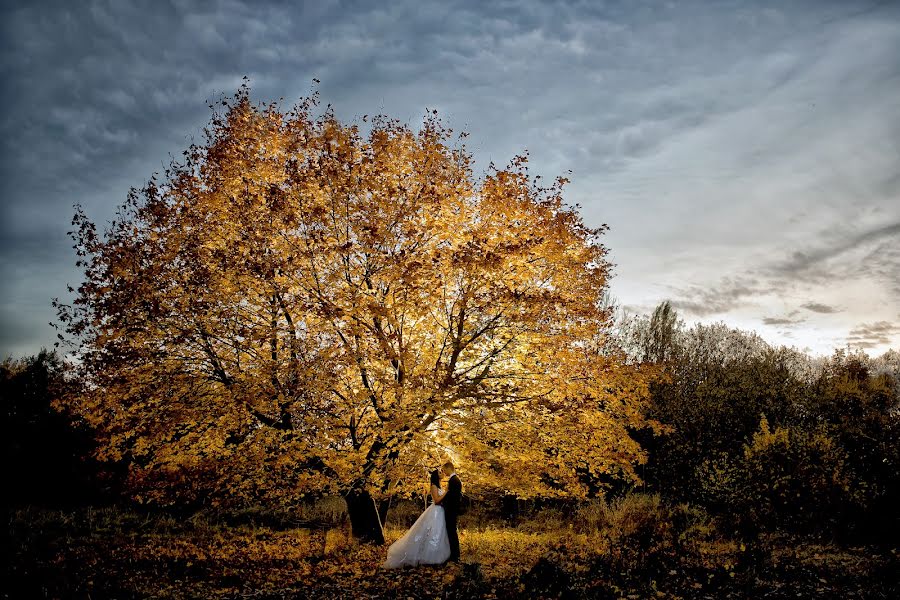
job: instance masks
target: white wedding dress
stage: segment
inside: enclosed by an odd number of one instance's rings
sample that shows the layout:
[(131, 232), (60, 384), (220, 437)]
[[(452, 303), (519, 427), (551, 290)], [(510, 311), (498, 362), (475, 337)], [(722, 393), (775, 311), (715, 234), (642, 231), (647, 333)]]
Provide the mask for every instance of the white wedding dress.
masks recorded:
[(382, 567), (387, 569), (425, 564), (441, 564), (449, 558), (451, 552), (444, 514), (444, 509), (441, 505), (432, 504), (426, 508), (409, 530), (389, 547), (386, 560)]

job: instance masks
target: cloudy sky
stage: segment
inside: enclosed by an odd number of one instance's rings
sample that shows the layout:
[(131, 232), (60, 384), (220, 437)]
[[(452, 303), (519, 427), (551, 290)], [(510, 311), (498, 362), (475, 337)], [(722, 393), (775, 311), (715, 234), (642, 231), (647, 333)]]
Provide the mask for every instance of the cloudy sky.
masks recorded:
[(254, 101), (279, 101), (286, 110), (309, 92), (315, 77), (322, 97), (346, 121), (379, 111), (416, 125), (428, 107), (437, 109), (450, 127), (467, 132), (480, 169), (528, 149), (532, 173), (550, 179), (571, 169), (568, 201), (580, 204), (588, 225), (609, 224), (606, 240), (615, 269), (610, 291), (631, 312), (649, 312), (659, 301), (670, 299), (688, 323), (719, 321), (757, 331), (767, 339), (822, 355), (849, 344), (875, 355), (900, 345), (900, 2), (875, 0), (611, 2), (342, 2), (30, 1), (2, 3), (2, 209), (0, 225), (0, 356), (31, 354), (53, 342), (51, 297), (67, 298), (66, 285), (80, 282), (67, 232), (76, 201), (99, 224), (110, 219), (132, 185), (138, 188), (201, 135), (211, 115), (206, 102), (236, 92), (246, 74)]

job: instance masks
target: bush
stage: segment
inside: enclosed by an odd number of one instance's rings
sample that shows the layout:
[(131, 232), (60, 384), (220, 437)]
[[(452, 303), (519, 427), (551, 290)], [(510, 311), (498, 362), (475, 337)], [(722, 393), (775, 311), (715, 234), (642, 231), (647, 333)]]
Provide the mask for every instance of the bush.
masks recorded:
[(652, 586), (646, 592), (651, 592), (655, 583), (672, 576), (683, 577), (685, 573), (699, 573), (706, 580), (711, 577), (719, 577), (732, 581), (736, 573), (746, 571), (746, 546), (725, 536), (717, 521), (703, 509), (689, 504), (668, 505), (656, 494), (631, 493), (606, 505), (600, 503), (584, 505), (584, 522), (602, 522), (600, 535), (606, 550), (594, 564), (595, 572), (605, 574), (611, 579), (627, 586), (636, 584)]
[(712, 505), (733, 515), (733, 523), (740, 534), (751, 535), (780, 528), (789, 531), (808, 533), (830, 531), (840, 521), (847, 509), (860, 499), (846, 464), (846, 452), (823, 431), (807, 432), (797, 429), (777, 427), (773, 432), (764, 416), (751, 442), (745, 445), (742, 455), (734, 459), (724, 455), (715, 461), (709, 461), (703, 468), (702, 478), (704, 491)]

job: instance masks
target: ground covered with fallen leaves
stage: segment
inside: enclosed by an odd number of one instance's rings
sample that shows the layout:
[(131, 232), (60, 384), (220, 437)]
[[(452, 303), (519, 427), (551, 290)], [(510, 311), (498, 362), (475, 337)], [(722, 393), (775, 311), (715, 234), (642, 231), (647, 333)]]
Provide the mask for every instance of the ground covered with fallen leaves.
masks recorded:
[[(388, 548), (354, 543), (345, 524), (299, 523), (294, 526), (215, 521), (201, 516), (187, 518), (110, 509), (47, 510), (33, 509), (9, 511), (9, 542), (5, 598), (457, 598), (849, 598), (899, 598), (897, 549), (846, 547), (814, 540), (769, 536), (752, 545), (722, 538), (699, 520), (683, 528), (681, 535), (663, 536), (637, 528), (622, 532), (553, 514), (513, 524), (481, 521), (461, 524), (462, 564), (384, 571), (380, 567)], [(405, 527), (390, 522), (385, 532), (389, 543), (401, 535)]]

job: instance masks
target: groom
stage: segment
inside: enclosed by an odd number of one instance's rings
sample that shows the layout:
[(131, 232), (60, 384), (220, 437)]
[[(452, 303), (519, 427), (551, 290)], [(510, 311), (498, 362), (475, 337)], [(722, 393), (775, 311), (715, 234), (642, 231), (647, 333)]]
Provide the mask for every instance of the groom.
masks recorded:
[(459, 562), (460, 551), (457, 528), (457, 520), (461, 497), (461, 492), (462, 486), (459, 477), (456, 475), (454, 466), (451, 461), (447, 461), (442, 468), (443, 472), (448, 478), (448, 490), (441, 503), (444, 508), (444, 514), (451, 552), (448, 562)]

